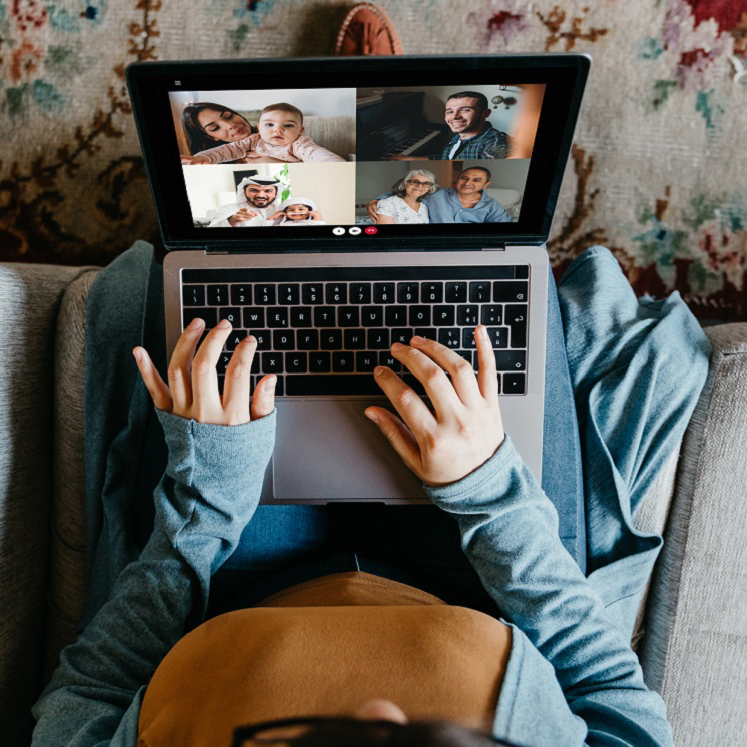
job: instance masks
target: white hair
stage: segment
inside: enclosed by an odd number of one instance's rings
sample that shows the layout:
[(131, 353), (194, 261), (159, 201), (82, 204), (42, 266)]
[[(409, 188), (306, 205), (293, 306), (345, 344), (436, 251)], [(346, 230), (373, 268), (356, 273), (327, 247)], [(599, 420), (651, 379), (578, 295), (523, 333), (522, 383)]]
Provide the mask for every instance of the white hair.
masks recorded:
[(402, 197), (405, 195), (405, 190), (406, 182), (414, 176), (424, 176), (431, 181), (431, 186), (427, 194), (417, 199), (421, 200), (426, 196), (432, 194), (437, 191), (438, 187), (436, 183), (436, 177), (432, 172), (421, 169), (416, 169), (408, 172), (397, 182), (393, 185), (392, 190), (397, 196)]

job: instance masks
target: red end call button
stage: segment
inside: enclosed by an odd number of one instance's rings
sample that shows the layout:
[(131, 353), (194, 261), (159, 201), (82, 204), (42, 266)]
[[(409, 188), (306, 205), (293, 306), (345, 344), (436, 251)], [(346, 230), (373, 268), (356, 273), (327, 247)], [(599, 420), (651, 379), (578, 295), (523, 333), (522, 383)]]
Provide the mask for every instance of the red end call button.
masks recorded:
[(364, 230), (366, 234), (368, 234), (372, 235), (377, 233), (377, 227), (373, 226), (369, 226), (364, 229)]

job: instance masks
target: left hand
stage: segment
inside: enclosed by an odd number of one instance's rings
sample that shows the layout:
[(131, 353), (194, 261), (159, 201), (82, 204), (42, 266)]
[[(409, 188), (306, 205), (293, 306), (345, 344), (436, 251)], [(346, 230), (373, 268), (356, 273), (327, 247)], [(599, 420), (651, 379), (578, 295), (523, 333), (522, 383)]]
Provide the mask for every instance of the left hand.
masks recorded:
[(471, 364), (454, 351), (435, 341), (413, 336), (411, 346), (396, 344), (392, 346), (392, 354), (406, 366), (423, 385), (434, 409), (432, 413), (419, 396), (389, 368), (380, 366), (374, 370), (375, 379), (400, 415), (401, 419), (382, 407), (368, 407), (364, 413), (376, 423), (406, 464), (427, 486), (438, 487), (458, 481), (479, 467), (492, 456), (505, 439), (498, 401), (497, 377), (493, 350), (485, 327), (481, 325), (474, 330), (478, 359), (478, 373), (476, 378)]

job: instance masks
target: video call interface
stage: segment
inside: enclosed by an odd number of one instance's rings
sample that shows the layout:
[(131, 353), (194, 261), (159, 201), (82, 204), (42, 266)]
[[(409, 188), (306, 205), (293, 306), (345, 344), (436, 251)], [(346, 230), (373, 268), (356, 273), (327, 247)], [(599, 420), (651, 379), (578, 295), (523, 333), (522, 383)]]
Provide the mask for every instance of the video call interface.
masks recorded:
[(545, 90), (545, 85), (469, 85), (455, 86), (364, 88), (180, 91), (168, 93), (192, 220), (195, 228), (265, 229), (320, 226), (320, 234), (349, 235), (385, 233), (388, 226), (469, 223), (511, 223), (519, 221)]

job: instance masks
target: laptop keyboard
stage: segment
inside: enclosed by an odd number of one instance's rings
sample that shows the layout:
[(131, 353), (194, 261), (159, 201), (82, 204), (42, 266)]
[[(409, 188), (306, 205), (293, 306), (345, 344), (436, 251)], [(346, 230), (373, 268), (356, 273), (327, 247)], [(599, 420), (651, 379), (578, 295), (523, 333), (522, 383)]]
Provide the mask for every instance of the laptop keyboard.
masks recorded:
[(185, 269), (182, 273), (182, 320), (184, 328), (197, 316), (206, 322), (205, 333), (227, 318), (233, 326), (217, 365), (221, 392), (226, 368), (236, 345), (250, 333), (259, 341), (252, 366), (252, 390), (263, 374), (277, 374), (276, 396), (367, 396), (383, 394), (371, 374), (376, 365), (387, 365), (422, 395), (423, 387), (391, 354), (390, 347), (395, 341), (408, 345), (413, 334), (439, 341), (478, 367), (473, 332), (476, 324), (485, 324), (493, 344), (500, 393), (509, 396), (526, 394), (529, 275), (528, 264), (490, 267), (334, 268)]

